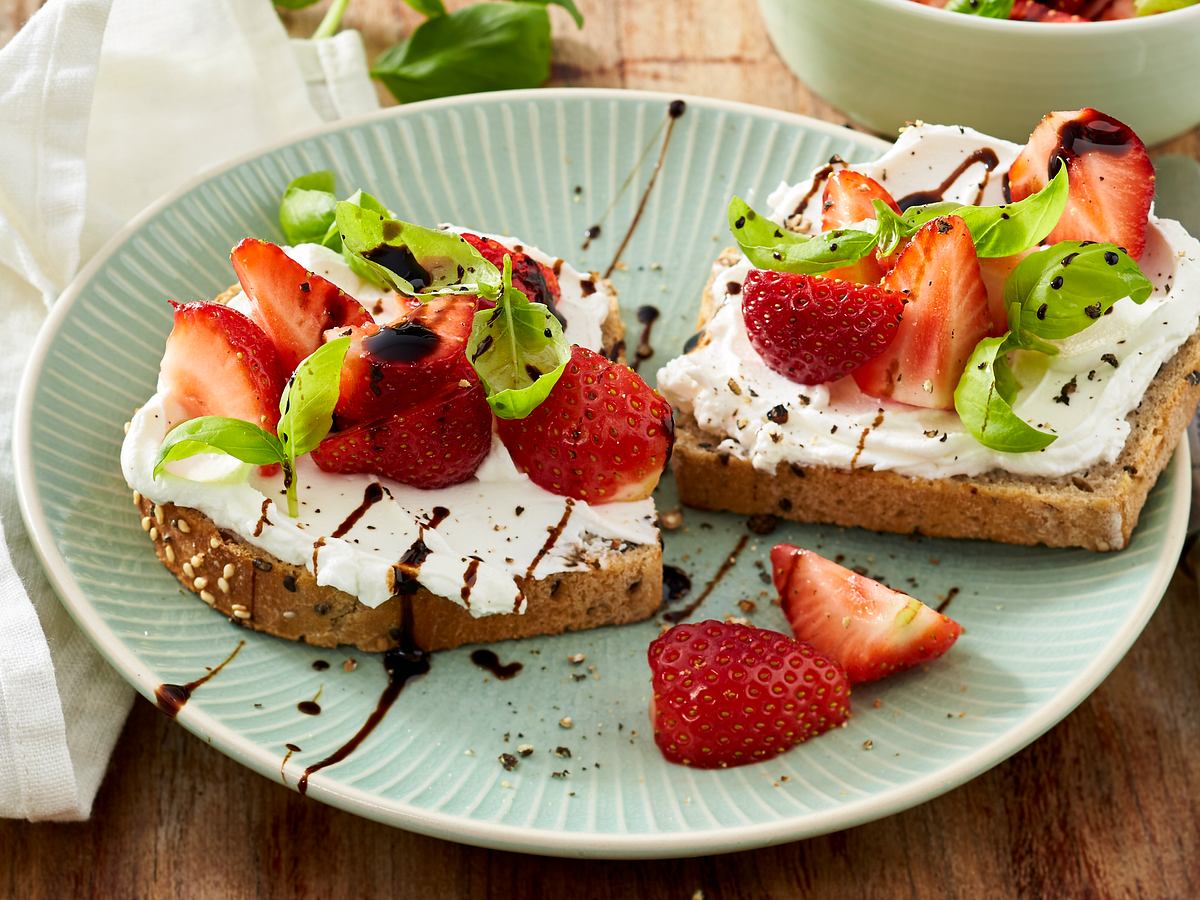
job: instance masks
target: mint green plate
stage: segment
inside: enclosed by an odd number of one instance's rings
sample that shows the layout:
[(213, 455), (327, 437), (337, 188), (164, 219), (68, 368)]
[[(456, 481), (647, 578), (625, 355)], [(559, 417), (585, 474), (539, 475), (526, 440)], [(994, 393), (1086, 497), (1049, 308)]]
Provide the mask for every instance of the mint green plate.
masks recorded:
[[(706, 617), (741, 613), (738, 600), (754, 600), (756, 625), (786, 629), (761, 568), (774, 541), (793, 541), (848, 560), (934, 604), (955, 591), (949, 610), (967, 629), (954, 651), (935, 665), (856, 690), (850, 724), (768, 763), (724, 771), (695, 771), (664, 763), (649, 732), (646, 646), (659, 630), (657, 622), (498, 645), (502, 660), (524, 663), (520, 676), (502, 683), (472, 664), (467, 650), (436, 654), (430, 675), (409, 685), (377, 730), (347, 759), (312, 776), (307, 796), (400, 827), (468, 843), (537, 853), (602, 857), (657, 857), (707, 854), (787, 841), (855, 825), (923, 802), (990, 768), (1057, 723), (1099, 684), (1138, 635), (1161, 597), (1181, 545), (1187, 510), (1186, 450), (1182, 449), (1150, 498), (1130, 548), (1111, 555), (877, 535), (863, 531), (782, 525), (769, 537), (754, 536), (699, 612)], [(180, 589), (156, 560), (117, 467), (123, 424), (152, 389), (170, 319), (165, 297), (211, 297), (232, 281), (227, 251), (246, 234), (280, 239), (274, 213), (280, 189), (296, 173), (333, 168), (343, 187), (366, 187), (415, 221), (447, 221), (515, 235), (594, 270), (606, 267), (633, 216), (659, 152), (671, 96), (596, 90), (549, 90), (458, 98), (394, 109), (311, 135), (210, 173), (134, 220), (77, 279), (39, 337), (17, 411), (17, 474), (24, 516), (63, 601), (110, 662), (148, 699), (160, 684), (192, 682), (246, 641), (237, 658), (196, 692), (177, 718), (183, 726), (266, 777), (295, 786), (302, 770), (346, 742), (373, 710), (386, 681), (381, 662), (362, 653), (311, 649), (239, 629)], [(678, 352), (691, 330), (711, 259), (726, 243), (723, 207), (733, 190), (762, 198), (780, 179), (801, 177), (834, 153), (861, 160), (876, 155), (884, 145), (855, 132), (780, 112), (688, 97), (638, 227), (615, 274), (632, 337), (639, 303), (660, 307), (647, 374)], [(684, 529), (665, 534), (665, 560), (688, 571), (698, 592), (747, 531), (742, 517), (686, 511)], [(536, 749), (510, 773), (496, 759), (526, 742)], [(319, 693), (320, 716), (302, 715), (296, 705)], [(676, 505), (669, 477), (658, 491), (661, 509)], [(585, 229), (598, 221), (602, 235), (581, 251)]]

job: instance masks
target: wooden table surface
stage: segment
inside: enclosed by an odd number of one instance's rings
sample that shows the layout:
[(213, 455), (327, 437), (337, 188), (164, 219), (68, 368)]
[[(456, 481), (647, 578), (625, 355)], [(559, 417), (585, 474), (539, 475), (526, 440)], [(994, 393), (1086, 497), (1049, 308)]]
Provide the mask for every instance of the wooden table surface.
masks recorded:
[[(574, 862), (477, 849), (402, 832), (320, 805), (243, 768), (179, 728), (141, 698), (135, 704), (89, 822), (77, 824), (0, 823), (0, 895), (18, 897), (141, 896), (302, 897), (412, 896), (425, 898), (554, 897), (735, 898), (798, 897), (1200, 897), (1200, 652), (1200, 609), (1195, 578), (1184, 565), (1142, 637), (1108, 680), (1067, 719), (1030, 747), (976, 780), (916, 809), (844, 832), (770, 849), (693, 860), (634, 863)], [(579, 0), (588, 24), (579, 32), (555, 9), (555, 83), (657, 89), (751, 101), (842, 122), (844, 117), (808, 93), (773, 53), (753, 0)], [(347, 23), (362, 30), (371, 55), (401, 37), (416, 19), (401, 0), (354, 0)], [(35, 10), (38, 0), (0, 0), (0, 44)], [(309, 33), (322, 13), (319, 7), (287, 17), (294, 34)], [(1160, 149), (1200, 156), (1199, 130)]]

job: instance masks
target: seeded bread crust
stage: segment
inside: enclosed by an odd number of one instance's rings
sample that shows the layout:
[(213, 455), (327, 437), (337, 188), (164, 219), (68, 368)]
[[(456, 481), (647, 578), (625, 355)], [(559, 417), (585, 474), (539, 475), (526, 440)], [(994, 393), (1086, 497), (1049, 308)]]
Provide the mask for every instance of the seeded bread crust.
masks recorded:
[[(589, 563), (589, 569), (518, 581), (527, 599), (526, 613), (475, 618), (461, 606), (418, 585), (410, 595), (394, 596), (374, 610), (342, 590), (317, 584), (315, 576), (303, 566), (291, 565), (243, 540), (238, 534), (217, 527), (209, 517), (194, 509), (168, 503), (157, 506), (135, 492), (134, 499), (159, 559), (187, 590), (243, 627), (320, 647), (352, 645), (365, 652), (381, 652), (397, 645), (406, 628), (417, 646), (430, 651), (531, 636), (546, 635), (639, 621), (652, 616), (662, 601), (661, 545), (620, 545)], [(624, 330), (612, 286), (606, 282), (612, 298), (602, 329), (603, 346), (610, 357), (624, 361)], [(235, 285), (214, 298), (225, 303), (241, 289)], [(411, 610), (411, 622), (404, 623), (405, 609)]]
[[(1120, 550), (1127, 545), (1149, 492), (1170, 459), (1200, 400), (1200, 334), (1195, 334), (1161, 368), (1138, 407), (1127, 416), (1132, 429), (1118, 460), (1058, 478), (1023, 477), (997, 470), (975, 477), (917, 478), (886, 471), (793, 465), (780, 467), (772, 474), (755, 469), (751, 463), (715, 449), (724, 436), (706, 432), (689, 416), (677, 416), (673, 468), (681, 502), (691, 506), (746, 514), (769, 513), (800, 522), (855, 526), (877, 531), (992, 540), (1015, 544), (1078, 547), (1099, 551)], [(701, 327), (714, 311), (710, 279), (701, 304)], [(735, 250), (726, 250), (717, 262), (726, 266), (738, 258)]]

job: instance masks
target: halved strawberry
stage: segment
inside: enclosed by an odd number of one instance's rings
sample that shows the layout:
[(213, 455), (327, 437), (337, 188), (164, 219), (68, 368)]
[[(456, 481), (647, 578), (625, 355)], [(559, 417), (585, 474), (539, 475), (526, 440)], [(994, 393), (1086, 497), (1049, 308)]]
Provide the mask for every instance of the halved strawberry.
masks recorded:
[(959, 624), (915, 599), (809, 551), (790, 544), (775, 545), (771, 554), (774, 581), (782, 599), (782, 607), (797, 638), (812, 644), (818, 651), (843, 666), (851, 683), (871, 681), (939, 657), (951, 647), (963, 630)]
[(418, 488), (437, 489), (460, 483), (472, 477), (491, 447), (492, 415), (481, 386), (476, 383), (469, 386), (453, 385), (392, 415), (330, 434), (311, 454), (314, 461), (324, 471), (347, 473), (364, 472), (381, 475)]
[(279, 402), (286, 380), (275, 348), (265, 333), (245, 315), (222, 304), (210, 302), (179, 303), (171, 301), (174, 311), (174, 322), (161, 363), (160, 377), (172, 406), (182, 412), (184, 419), (213, 415), (239, 418), (273, 431), (279, 417)]
[(674, 434), (671, 406), (630, 369), (586, 348), (575, 346), (564, 372), (545, 400), (525, 419), (497, 419), (496, 427), (517, 468), (546, 490), (595, 504), (641, 499), (650, 496), (670, 455)]
[[(513, 250), (492, 239), (469, 233), (463, 233), (462, 237), (479, 251), (481, 255), (499, 269), (503, 270), (503, 258), (507, 255), (512, 258), (513, 287), (524, 293), (530, 301), (542, 303), (553, 310), (561, 295), (559, 284), (553, 269), (538, 262), (521, 250)], [(485, 309), (493, 305), (483, 300), (481, 304)]]
[(991, 324), (990, 336), (998, 336), (1007, 331), (1009, 327), (1004, 300), (1004, 286), (1009, 276), (1016, 267), (1032, 250), (1005, 257), (979, 259), (980, 272), (987, 293), (989, 313)]
[(239, 243), (231, 253), (232, 263), (242, 288), (254, 307), (251, 317), (274, 341), (282, 362), (288, 373), (321, 345), (325, 331), (333, 327), (363, 325), (372, 321), (370, 315), (358, 302), (324, 278), (307, 270), (299, 263), (293, 260), (277, 245), (261, 240), (248, 238)]
[(874, 285), (864, 285), (818, 276), (783, 273), (757, 269), (749, 271), (743, 286), (742, 310), (750, 343), (771, 369), (800, 384), (819, 384), (842, 377), (883, 352), (897, 335), (905, 298)]
[(1155, 189), (1154, 169), (1144, 144), (1130, 128), (1114, 118), (1091, 108), (1047, 114), (1038, 124), (1025, 147), (1010, 169), (1008, 182), (1012, 200), (1019, 201), (1043, 188), (1065, 160), (1069, 179), (1068, 205), (1046, 243), (1068, 240), (1107, 242), (1124, 248), (1136, 260), (1144, 249), (1147, 220)]
[(844, 722), (850, 714), (850, 690), (844, 671), (811, 646), (770, 630), (712, 620), (678, 625), (656, 638), (647, 649), (653, 688), (650, 712), (657, 747), (669, 762), (701, 768), (725, 768), (769, 759)]
[[(876, 219), (873, 200), (881, 200), (899, 214), (900, 208), (889, 192), (874, 179), (849, 169), (840, 169), (829, 176), (824, 183), (822, 205), (822, 231), (848, 227), (856, 223)], [(850, 265), (825, 272), (825, 277), (865, 284), (877, 284), (889, 267), (888, 263), (869, 255)]]
[(334, 411), (339, 428), (381, 418), (399, 411), (463, 379), (475, 384), (478, 378), (464, 355), (476, 309), (474, 297), (453, 296), (431, 300), (382, 328), (374, 323), (344, 329), (351, 337), (351, 344), (342, 367), (339, 400)]
[(881, 285), (886, 290), (906, 294), (907, 300), (897, 334), (888, 348), (852, 373), (859, 387), (868, 394), (926, 408), (953, 409), (953, 394), (967, 361), (979, 340), (987, 335), (991, 327), (987, 295), (970, 232), (961, 217), (949, 216), (929, 221), (914, 235)]

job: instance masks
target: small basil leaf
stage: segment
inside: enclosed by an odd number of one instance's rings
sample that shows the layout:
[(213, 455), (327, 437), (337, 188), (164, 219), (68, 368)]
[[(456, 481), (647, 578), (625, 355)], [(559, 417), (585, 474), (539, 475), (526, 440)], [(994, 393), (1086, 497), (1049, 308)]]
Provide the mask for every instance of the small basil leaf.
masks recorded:
[(205, 416), (186, 421), (174, 427), (165, 437), (160, 447), (153, 470), (153, 477), (160, 475), (168, 463), (203, 453), (223, 453), (251, 465), (286, 464), (286, 454), (278, 438), (255, 424), (239, 419), (217, 416)]
[(855, 262), (873, 251), (877, 243), (877, 234), (853, 229), (837, 229), (814, 236), (806, 236), (789, 231), (757, 213), (739, 197), (734, 196), (728, 207), (729, 226), (735, 240), (749, 261), (759, 268), (799, 274), (818, 274)]
[(1004, 336), (984, 338), (979, 342), (968, 361), (954, 394), (955, 408), (968, 431), (984, 446), (1002, 452), (1029, 452), (1042, 449), (1055, 441), (1056, 435), (1038, 430), (1022, 419), (1013, 411), (1012, 404), (1019, 386), (1004, 356), (1016, 346), (1007, 332)]
[(921, 226), (934, 219), (950, 215), (958, 215), (962, 205), (951, 201), (939, 201), (939, 202), (910, 207), (902, 213), (902, 220), (909, 225), (909, 235), (914, 234)]
[(333, 227), (336, 202), (335, 192), (335, 177), (333, 172), (322, 170), (297, 177), (288, 184), (283, 194), (279, 209), (279, 221), (288, 244), (294, 245), (302, 243), (323, 243), (327, 232)]
[(341, 337), (324, 344), (301, 362), (289, 382), (280, 402), (280, 416), (277, 431), (281, 443), (292, 460), (313, 450), (329, 432), (332, 426), (332, 415), (339, 396), (341, 368), (350, 344), (350, 337)]
[(1134, 0), (1135, 11), (1138, 16), (1150, 15), (1184, 8), (1195, 4), (1199, 0)]
[(1013, 270), (1005, 284), (1005, 305), (1009, 312), (1009, 323), (1016, 339), (1024, 346), (1032, 346), (1038, 341), (1063, 339), (1082, 331), (1098, 319), (1118, 301), (1126, 297), (1140, 304), (1151, 295), (1153, 287), (1134, 260), (1113, 244), (1080, 242), (1061, 242), (1029, 255)]
[(342, 201), (336, 207), (337, 226), (342, 239), (344, 255), (358, 263), (371, 280), (407, 295), (428, 299), (437, 296), (455, 294), (476, 294), (492, 301), (499, 295), (501, 281), (499, 271), (462, 237), (454, 233), (432, 229), (390, 218), (376, 210)]
[(571, 350), (557, 318), (543, 304), (531, 302), (522, 292), (512, 287), (511, 257), (505, 255), (501, 289), (495, 309), (479, 310), (475, 315), (466, 353), (487, 391), (488, 402), (497, 418), (518, 419), (528, 416), (548, 395), (561, 376), (571, 356)]
[(442, 0), (405, 0), (408, 6), (420, 13), (428, 17), (445, 16), (447, 12)]
[(424, 22), (404, 41), (387, 50), (376, 59), (370, 73), (381, 81), (399, 102), (409, 102), (474, 92), (538, 87), (546, 81), (550, 73), (551, 43), (550, 21), (545, 6), (526, 2), (479, 2)]
[(584, 24), (584, 18), (574, 0), (528, 0), (531, 2), (547, 5), (556, 5), (561, 7), (567, 11), (571, 16), (578, 28), (583, 28)]
[(950, 0), (943, 8), (949, 11), (991, 18), (1006, 19), (1010, 17), (1014, 4), (1014, 0)]
[(902, 239), (916, 233), (917, 227), (912, 226), (883, 201), (877, 199), (873, 201), (877, 224), (876, 229), (877, 247), (880, 255), (887, 256), (894, 252)]

